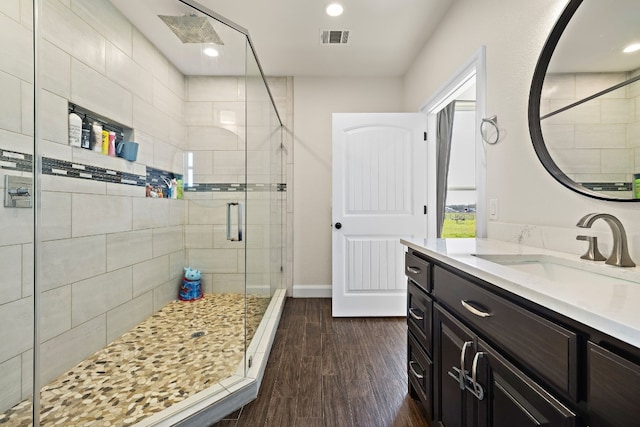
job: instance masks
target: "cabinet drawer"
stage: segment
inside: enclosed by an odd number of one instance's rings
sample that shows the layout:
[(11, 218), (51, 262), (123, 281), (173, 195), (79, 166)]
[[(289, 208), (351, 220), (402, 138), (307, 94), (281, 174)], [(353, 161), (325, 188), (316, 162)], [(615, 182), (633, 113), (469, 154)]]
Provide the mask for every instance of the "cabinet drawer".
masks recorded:
[(589, 341), (588, 346), (588, 401), (589, 423), (592, 427), (601, 426), (618, 427), (638, 425), (640, 421), (640, 366), (605, 349)]
[(431, 271), (430, 273), (431, 266), (428, 262), (417, 257), (409, 251), (405, 253), (405, 274), (412, 280), (428, 292), (431, 292), (431, 286), (430, 279)]
[(439, 267), (434, 266), (434, 293), (437, 299), (475, 327), (480, 334), (497, 344), (509, 355), (575, 401), (577, 401), (577, 338), (576, 334), (520, 307), (513, 303), (480, 287), (480, 286)]
[(426, 410), (428, 414), (429, 419), (433, 419), (432, 371), (433, 367), (432, 361), (426, 354), (418, 343), (413, 335), (409, 332), (408, 337), (408, 362), (407, 366), (409, 381), (413, 387)]
[(417, 338), (426, 350), (427, 354), (432, 355), (432, 301), (426, 293), (412, 281), (408, 279), (408, 305), (407, 320), (409, 329)]

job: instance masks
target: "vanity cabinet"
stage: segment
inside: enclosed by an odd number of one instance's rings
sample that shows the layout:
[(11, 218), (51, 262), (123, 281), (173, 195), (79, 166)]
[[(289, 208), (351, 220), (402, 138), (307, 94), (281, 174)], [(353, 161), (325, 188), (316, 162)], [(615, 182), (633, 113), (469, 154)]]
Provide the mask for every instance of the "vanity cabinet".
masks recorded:
[(475, 333), (453, 317), (446, 309), (435, 304), (436, 341), (439, 386), (437, 420), (441, 426), (492, 427), (575, 426), (575, 414), (550, 394), (514, 366)]
[(640, 426), (640, 366), (590, 341), (587, 345), (588, 385), (588, 411), (590, 427), (613, 426)]

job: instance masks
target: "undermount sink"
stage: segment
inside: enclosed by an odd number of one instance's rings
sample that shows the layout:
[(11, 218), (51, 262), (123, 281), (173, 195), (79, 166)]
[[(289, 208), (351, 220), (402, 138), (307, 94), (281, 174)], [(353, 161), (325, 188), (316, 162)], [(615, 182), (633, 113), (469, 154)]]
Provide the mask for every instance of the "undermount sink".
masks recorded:
[(473, 254), (475, 257), (545, 279), (550, 282), (566, 285), (604, 285), (609, 286), (619, 284), (636, 284), (640, 287), (640, 278), (637, 274), (633, 274), (620, 268), (607, 266), (602, 263), (575, 261), (547, 255), (526, 254), (520, 255)]

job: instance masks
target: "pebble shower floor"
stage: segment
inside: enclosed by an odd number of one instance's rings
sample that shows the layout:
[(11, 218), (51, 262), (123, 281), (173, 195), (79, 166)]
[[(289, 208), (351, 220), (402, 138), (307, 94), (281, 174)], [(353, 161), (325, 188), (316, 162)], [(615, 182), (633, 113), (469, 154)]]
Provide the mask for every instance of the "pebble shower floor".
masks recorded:
[[(95, 354), (80, 363), (41, 389), (40, 426), (130, 426), (217, 383), (235, 373), (242, 359), (245, 346), (243, 340), (245, 299), (243, 294), (206, 294), (203, 299), (192, 302), (174, 301)], [(263, 297), (247, 296), (247, 344), (251, 340), (271, 299)], [(26, 400), (0, 415), (0, 426), (31, 426), (31, 401)]]

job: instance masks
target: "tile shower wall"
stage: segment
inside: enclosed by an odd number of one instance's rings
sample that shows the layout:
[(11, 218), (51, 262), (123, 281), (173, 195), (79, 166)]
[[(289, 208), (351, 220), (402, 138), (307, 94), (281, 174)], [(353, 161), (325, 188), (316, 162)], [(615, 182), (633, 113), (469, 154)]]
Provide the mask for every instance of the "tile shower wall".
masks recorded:
[[(175, 298), (185, 259), (183, 234), (186, 202), (182, 200), (146, 199), (143, 187), (75, 178), (56, 173), (42, 176), (42, 241), (40, 270), (42, 274), (41, 327), (42, 381), (46, 382), (103, 346)], [(145, 176), (147, 166), (181, 173), (186, 136), (183, 120), (184, 77), (108, 2), (43, 0), (41, 72), (43, 90), (40, 94), (41, 136), (40, 146), (43, 157), (99, 167), (132, 175)], [(33, 262), (32, 209), (0, 209), (3, 233), (0, 239), (0, 341), (0, 411), (31, 395)], [(4, 96), (0, 110), (0, 149), (32, 155), (33, 121), (29, 113), (33, 108), (32, 70), (24, 58), (32, 49), (28, 1), (9, 1), (0, 6), (0, 28), (3, 57), (0, 61), (0, 89)], [(134, 139), (140, 144), (138, 161), (134, 163), (69, 146), (67, 140), (67, 105), (70, 101), (134, 129)], [(0, 172), (0, 186), (4, 186), (4, 175), (28, 173), (2, 168)], [(22, 390), (16, 390), (15, 383), (22, 383)]]
[[(0, 207), (0, 316), (0, 384), (0, 412), (32, 394), (31, 375), (33, 328), (33, 209), (7, 209)], [(33, 153), (33, 62), (31, 6), (27, 1), (12, 0), (0, 2), (0, 91), (2, 98), (0, 105), (0, 149), (3, 154), (10, 151), (9, 156), (22, 152), (27, 160)], [(0, 190), (4, 195), (5, 175), (31, 176), (31, 161), (26, 165), (20, 165), (9, 157), (3, 155), (0, 164)]]
[[(571, 177), (576, 181), (589, 183), (616, 182), (631, 183), (633, 173), (640, 173), (640, 81), (629, 85), (542, 121), (543, 133), (551, 154), (558, 165)], [(542, 115), (550, 112), (603, 90), (640, 73), (640, 69), (633, 73), (600, 73), (556, 74), (548, 75), (544, 85), (541, 105)], [(619, 192), (614, 196), (622, 196)]]
[[(185, 197), (188, 201), (188, 214), (185, 229), (185, 243), (188, 265), (203, 271), (203, 284), (206, 292), (244, 292), (244, 271), (247, 275), (247, 287), (250, 292), (270, 292), (264, 285), (272, 282), (268, 274), (274, 270), (268, 255), (270, 245), (281, 244), (284, 236), (273, 236), (273, 221), (286, 221), (286, 205), (280, 213), (273, 205), (274, 199), (286, 202), (285, 193), (267, 185), (274, 178), (268, 174), (272, 169), (270, 151), (262, 144), (267, 144), (263, 137), (256, 134), (268, 127), (268, 123), (259, 123), (261, 130), (248, 127), (247, 162), (247, 201), (248, 205), (246, 239), (248, 263), (245, 270), (243, 243), (227, 241), (226, 236), (226, 203), (231, 202), (244, 202), (244, 194), (237, 192), (233, 185), (243, 183), (245, 179), (245, 137), (244, 133), (245, 115), (244, 107), (245, 93), (244, 78), (228, 77), (188, 77), (186, 85), (185, 120), (189, 153), (193, 153), (193, 183), (207, 183), (185, 191)], [(269, 84), (283, 121), (291, 118), (291, 78), (269, 78)], [(269, 107), (266, 103), (248, 101), (249, 117), (261, 117), (268, 121)], [(290, 271), (289, 262), (285, 271)]]

